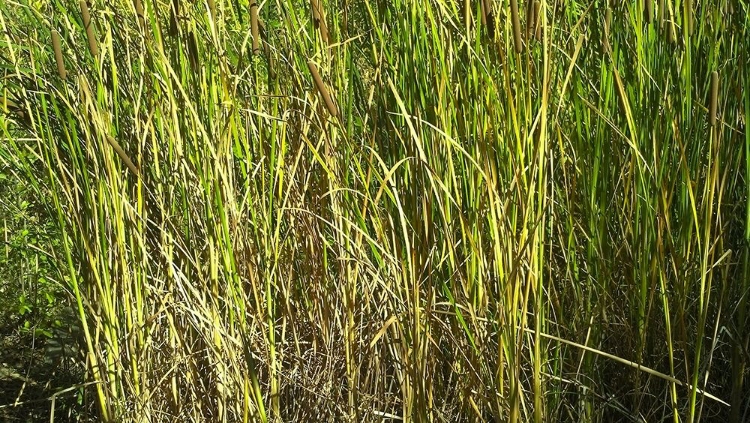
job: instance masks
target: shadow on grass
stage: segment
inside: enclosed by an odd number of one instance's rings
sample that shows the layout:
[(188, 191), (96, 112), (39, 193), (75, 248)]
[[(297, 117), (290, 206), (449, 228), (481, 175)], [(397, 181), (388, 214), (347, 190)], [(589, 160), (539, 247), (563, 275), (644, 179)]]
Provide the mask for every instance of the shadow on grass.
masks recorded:
[(81, 382), (83, 378), (84, 370), (83, 362), (70, 345), (72, 340), (66, 338), (63, 332), (53, 334), (52, 338), (35, 337), (30, 331), (25, 331), (20, 323), (12, 322), (10, 318), (0, 322), (0, 422), (93, 422)]

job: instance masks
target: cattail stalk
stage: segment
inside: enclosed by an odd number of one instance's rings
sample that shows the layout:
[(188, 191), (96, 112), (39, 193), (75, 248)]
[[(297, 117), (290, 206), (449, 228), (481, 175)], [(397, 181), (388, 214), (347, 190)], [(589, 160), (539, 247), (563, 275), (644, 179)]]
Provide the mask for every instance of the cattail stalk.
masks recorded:
[(666, 15), (666, 5), (664, 4), (664, 0), (659, 0), (659, 24), (663, 29), (665, 20), (664, 18)]
[(127, 154), (112, 136), (107, 135), (106, 138), (110, 145), (125, 164), (128, 169), (132, 172), (134, 176), (139, 177), (140, 173), (139, 169), (132, 161)]
[(513, 27), (513, 31), (514, 45), (516, 53), (520, 54), (522, 51), (522, 47), (521, 32), (519, 14), (517, 0), (510, 0), (512, 23)]
[(58, 30), (52, 30), (52, 41), (58, 72), (61, 79), (66, 80), (66, 71), (62, 52), (60, 36)]
[(338, 117), (338, 111), (336, 106), (331, 98), (329, 93), (325, 86), (321, 77), (315, 64), (311, 59), (307, 63), (310, 71), (313, 77), (314, 82), (316, 87), (322, 98), (330, 114), (335, 117)]
[(644, 15), (645, 13), (644, 19), (646, 24), (650, 24), (653, 18), (653, 0), (645, 0), (644, 3), (645, 3), (644, 8)]
[(141, 0), (134, 0), (134, 4), (137, 17), (142, 30), (145, 30), (145, 15), (142, 2)]
[(311, 0), (311, 6), (313, 14), (313, 21), (315, 26), (320, 32), (321, 38), (325, 44), (328, 44), (328, 31), (327, 26), (324, 19), (322, 11), (322, 7), (319, 0)]
[(487, 30), (488, 36), (490, 39), (494, 39), (495, 31), (495, 25), (492, 4), (491, 0), (482, 0), (484, 17), (483, 15), (483, 22)]
[(542, 37), (542, 22), (540, 12), (541, 14), (541, 6), (540, 1), (536, 0), (533, 5), (534, 11), (534, 25), (536, 38), (541, 41)]
[(530, 37), (534, 36), (535, 32), (534, 26), (535, 22), (535, 12), (533, 4), (529, 3), (527, 6), (526, 15), (526, 36), (527, 44), (530, 40)]
[(258, 7), (257, 0), (251, 0), (250, 9), (252, 40), (252, 48), (253, 54), (258, 54), (260, 50), (259, 26), (258, 25)]
[(718, 79), (718, 71), (713, 71), (711, 75), (711, 85), (709, 113), (711, 127), (715, 127), (716, 123), (717, 116), (719, 80)]
[(86, 0), (80, 0), (79, 4), (81, 9), (83, 23), (87, 36), (89, 47), (91, 53), (93, 57), (98, 57), (98, 45), (97, 43), (93, 25), (91, 21), (88, 5)]

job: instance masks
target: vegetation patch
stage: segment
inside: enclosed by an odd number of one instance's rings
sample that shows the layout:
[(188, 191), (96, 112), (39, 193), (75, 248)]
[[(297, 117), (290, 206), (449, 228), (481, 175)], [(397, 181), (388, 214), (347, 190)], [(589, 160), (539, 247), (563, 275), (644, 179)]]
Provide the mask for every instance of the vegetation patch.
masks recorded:
[[(750, 273), (750, 116), (748, 6), (744, 1), (658, 0), (596, 1), (290, 0), (15, 0), (0, 3), (0, 197), (3, 238), (0, 273), (3, 334), (11, 370), (1, 373), (3, 403), (13, 403), (54, 375), (40, 366), (61, 350), (72, 380), (35, 391), (44, 400), (33, 416), (46, 416), (53, 392), (64, 392), (68, 417), (101, 421), (409, 421), (464, 422), (748, 421), (749, 417)], [(72, 346), (32, 356), (54, 342)]]

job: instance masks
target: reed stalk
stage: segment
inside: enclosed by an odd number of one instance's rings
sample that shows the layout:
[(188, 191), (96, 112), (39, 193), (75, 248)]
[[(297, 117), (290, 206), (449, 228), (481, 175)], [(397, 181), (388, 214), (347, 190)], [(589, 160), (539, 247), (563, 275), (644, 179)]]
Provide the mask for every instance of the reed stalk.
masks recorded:
[[(655, 18), (650, 2), (525, 2), (523, 35), (517, 5), (465, 1), (455, 7), (435, 0), (372, 2), (338, 2), (281, 0), (260, 12), (260, 2), (99, 1), (95, 15), (102, 56), (87, 47), (63, 50), (59, 34), (49, 31), (81, 20), (84, 3), (22, 0), (0, 3), (0, 61), (10, 70), (0, 84), (0, 171), (21, 176), (51, 212), (58, 247), (49, 256), (61, 273), (48, 276), (69, 288), (87, 364), (85, 401), (93, 421), (277, 422), (282, 421), (441, 421), (576, 422), (741, 420), (747, 404), (748, 282), (749, 272), (748, 159), (748, 23), (726, 15), (725, 3), (701, 2), (693, 34), (688, 34), (686, 2), (658, 1), (661, 37), (642, 24)], [(41, 14), (18, 10), (55, 10), (53, 23)], [(664, 36), (684, 39), (678, 48), (665, 44)], [(85, 13), (87, 36), (95, 24)]]

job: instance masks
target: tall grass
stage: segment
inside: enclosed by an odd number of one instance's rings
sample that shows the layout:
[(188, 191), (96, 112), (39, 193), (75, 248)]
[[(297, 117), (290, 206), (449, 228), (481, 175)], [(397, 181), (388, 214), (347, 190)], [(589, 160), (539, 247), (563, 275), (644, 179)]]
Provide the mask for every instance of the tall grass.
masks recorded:
[(18, 106), (2, 117), (4, 157), (22, 158), (30, 151), (45, 164), (41, 175), (20, 159), (17, 168), (47, 187), (62, 233), (62, 250), (55, 252), (78, 310), (94, 402), (103, 421), (510, 421), (697, 421), (723, 417), (739, 422), (748, 417), (748, 243), (750, 239), (750, 137), (745, 128), (750, 112), (747, 5), (725, 1), (457, 2), (430, 0), (359, 2), (134, 1), (19, 1), (1, 5), (3, 96)]

